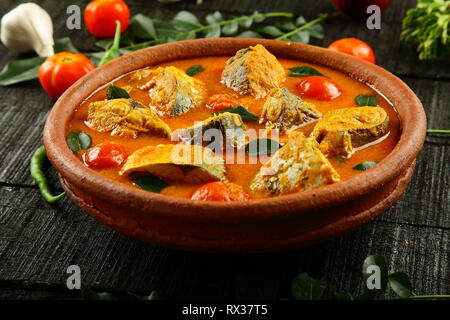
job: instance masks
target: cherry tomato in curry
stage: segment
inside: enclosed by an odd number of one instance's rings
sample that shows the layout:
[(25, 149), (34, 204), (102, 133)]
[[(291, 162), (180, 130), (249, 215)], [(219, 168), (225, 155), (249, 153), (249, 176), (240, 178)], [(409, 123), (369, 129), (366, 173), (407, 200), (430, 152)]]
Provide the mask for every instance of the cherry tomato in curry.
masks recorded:
[(106, 144), (101, 144), (91, 148), (84, 154), (84, 161), (87, 166), (91, 168), (99, 169), (112, 168), (116, 167), (122, 164), (125, 160), (127, 156), (123, 147), (117, 144), (111, 143)]
[(38, 73), (39, 81), (46, 92), (53, 98), (57, 98), (69, 87), (80, 78), (95, 68), (92, 62), (88, 58), (81, 54), (77, 54), (69, 52), (61, 52), (48, 57), (40, 67)]
[(328, 46), (329, 49), (340, 52), (349, 54), (354, 56), (372, 63), (375, 63), (375, 55), (373, 49), (366, 43), (358, 39), (354, 38), (345, 38), (335, 41)]
[(332, 100), (340, 96), (341, 92), (337, 85), (331, 80), (325, 77), (321, 76), (307, 76), (297, 84), (296, 87), (298, 91), (302, 96), (323, 101), (327, 101)]
[(229, 183), (219, 182), (212, 182), (214, 183), (209, 183), (202, 186), (195, 191), (194, 192), (191, 197), (191, 200), (210, 201), (243, 201), (248, 200), (251, 198), (244, 190), (240, 185), (233, 183), (227, 182)]
[(121, 32), (123, 32), (127, 29), (130, 19), (130, 12), (126, 3), (122, 0), (94, 0), (87, 5), (84, 12), (84, 17), (87, 28), (91, 34), (97, 37), (109, 38), (114, 37), (116, 26), (116, 19), (121, 23)]

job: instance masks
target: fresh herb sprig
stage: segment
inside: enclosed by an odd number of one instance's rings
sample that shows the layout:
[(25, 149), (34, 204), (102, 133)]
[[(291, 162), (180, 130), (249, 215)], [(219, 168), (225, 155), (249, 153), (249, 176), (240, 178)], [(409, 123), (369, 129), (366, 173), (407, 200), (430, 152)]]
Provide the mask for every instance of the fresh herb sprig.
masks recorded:
[[(322, 15), (308, 23), (304, 17), (294, 18), (293, 13), (283, 12), (275, 12), (261, 13), (256, 11), (249, 15), (224, 17), (219, 11), (209, 14), (206, 18), (206, 23), (202, 24), (195, 15), (187, 11), (180, 11), (170, 22), (152, 18), (142, 14), (138, 14), (132, 17), (128, 30), (121, 35), (118, 31), (113, 39), (102, 39), (95, 43), (102, 51), (82, 53), (87, 56), (98, 66), (103, 64), (121, 55), (150, 46), (169, 42), (192, 39), (203, 37), (209, 38), (222, 36), (231, 37), (268, 38), (308, 44), (311, 38), (323, 38), (323, 27), (319, 23), (325, 19), (327, 15)], [(38, 68), (45, 58), (38, 57), (9, 61), (0, 72), (0, 86), (5, 86), (26, 81), (37, 79)], [(79, 52), (67, 37), (55, 41), (55, 52), (67, 51), (74, 52)], [(289, 19), (289, 21), (279, 24), (263, 24), (268, 18)]]
[(435, 59), (450, 55), (450, 30), (449, 26), (450, 20), (450, 2), (447, 0), (418, 0), (417, 7), (412, 9), (408, 10), (402, 24), (403, 30), (401, 34), (401, 40), (417, 42), (418, 44), (419, 59), (424, 60), (428, 60)]

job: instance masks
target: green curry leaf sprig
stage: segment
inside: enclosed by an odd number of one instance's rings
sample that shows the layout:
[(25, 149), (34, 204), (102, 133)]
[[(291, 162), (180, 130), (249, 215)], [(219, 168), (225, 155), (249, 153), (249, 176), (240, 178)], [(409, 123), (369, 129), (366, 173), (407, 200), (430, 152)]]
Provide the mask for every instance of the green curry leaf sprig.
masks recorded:
[[(142, 14), (138, 14), (132, 17), (128, 30), (121, 35), (119, 30), (113, 39), (103, 39), (96, 42), (96, 46), (103, 50), (94, 52), (82, 53), (91, 59), (96, 66), (102, 65), (121, 55), (150, 46), (170, 42), (199, 38), (210, 38), (223, 36), (230, 37), (265, 38), (274, 38), (281, 40), (304, 43), (308, 43), (311, 38), (323, 38), (323, 28), (320, 24), (327, 16), (322, 15), (308, 23), (303, 16), (295, 19), (293, 13), (283, 12), (275, 12), (261, 13), (256, 11), (249, 15), (224, 17), (221, 13), (217, 11), (208, 15), (204, 24), (193, 14), (187, 11), (181, 11), (170, 21), (166, 21), (152, 18)], [(0, 86), (5, 86), (26, 81), (37, 79), (39, 67), (45, 59), (40, 57), (33, 57), (8, 62), (0, 72)], [(67, 37), (55, 41), (55, 52), (67, 51), (79, 53), (77, 49)], [(268, 18), (289, 19), (290, 21), (275, 25), (265, 24)]]

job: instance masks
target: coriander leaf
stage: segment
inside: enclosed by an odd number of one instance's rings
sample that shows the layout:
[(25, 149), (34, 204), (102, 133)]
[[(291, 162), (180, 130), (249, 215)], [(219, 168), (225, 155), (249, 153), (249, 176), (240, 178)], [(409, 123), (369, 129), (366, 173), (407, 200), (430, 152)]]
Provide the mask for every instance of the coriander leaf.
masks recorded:
[(314, 68), (307, 66), (299, 66), (291, 68), (288, 69), (292, 72), (288, 75), (291, 77), (297, 77), (316, 76), (324, 76), (323, 74)]
[(44, 62), (45, 58), (41, 57), (32, 57), (34, 58), (21, 59), (8, 62), (0, 72), (0, 86), (5, 86), (26, 81), (36, 79), (38, 78), (38, 70), (41, 64)]
[(412, 286), (409, 277), (406, 273), (400, 272), (394, 272), (396, 273), (389, 274), (388, 277), (388, 281), (390, 286), (395, 293), (400, 297), (404, 299), (405, 299), (409, 298), (412, 294)]
[(359, 95), (355, 97), (355, 103), (359, 106), (378, 106), (379, 104), (378, 99), (374, 96)]
[(195, 66), (191, 66), (186, 72), (187, 75), (192, 76), (193, 76), (205, 70), (201, 65), (193, 65)]
[(372, 167), (378, 163), (378, 161), (367, 161), (357, 164), (354, 168), (353, 166), (353, 170), (364, 171), (371, 168)]
[(165, 188), (170, 185), (167, 184), (167, 183), (153, 175), (146, 175), (141, 177), (133, 179), (132, 182), (135, 185), (141, 188), (141, 189), (155, 193), (159, 193)]
[(128, 92), (124, 89), (120, 87), (113, 85), (112, 85), (108, 87), (106, 92), (106, 96), (108, 100), (114, 99), (118, 99), (123, 98), (127, 99), (131, 98)]
[(138, 15), (133, 16), (131, 20), (130, 21), (129, 30), (131, 30), (133, 36), (139, 39), (153, 39), (157, 38), (156, 31), (153, 22), (151, 18), (145, 15), (141, 14), (136, 14)]
[(278, 141), (276, 141), (271, 139), (261, 138), (263, 139), (258, 139), (250, 141), (245, 147), (245, 151), (248, 155), (252, 156), (269, 155), (275, 153), (279, 148), (280, 150), (281, 146)]
[(259, 117), (258, 117), (246, 109), (245, 107), (239, 105), (227, 109), (216, 112), (215, 115), (228, 112), (231, 113), (235, 113), (240, 115), (243, 120), (254, 120), (258, 121), (259, 119)]
[(291, 287), (291, 292), (295, 299), (300, 300), (319, 300), (323, 293), (326, 287), (326, 280), (321, 280), (315, 279), (311, 277), (306, 273), (301, 273), (296, 276), (292, 282)]

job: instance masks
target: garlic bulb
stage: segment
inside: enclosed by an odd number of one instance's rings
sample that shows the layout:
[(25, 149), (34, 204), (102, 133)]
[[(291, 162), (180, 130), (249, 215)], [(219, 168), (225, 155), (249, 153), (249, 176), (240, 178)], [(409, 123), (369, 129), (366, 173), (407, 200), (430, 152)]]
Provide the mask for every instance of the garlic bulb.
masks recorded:
[(25, 3), (18, 6), (3, 16), (1, 20), (1, 27), (0, 36), (1, 40), (6, 47), (23, 52), (33, 50), (41, 57), (47, 57), (54, 54), (53, 28), (52, 21), (48, 13), (38, 5), (34, 3)]

